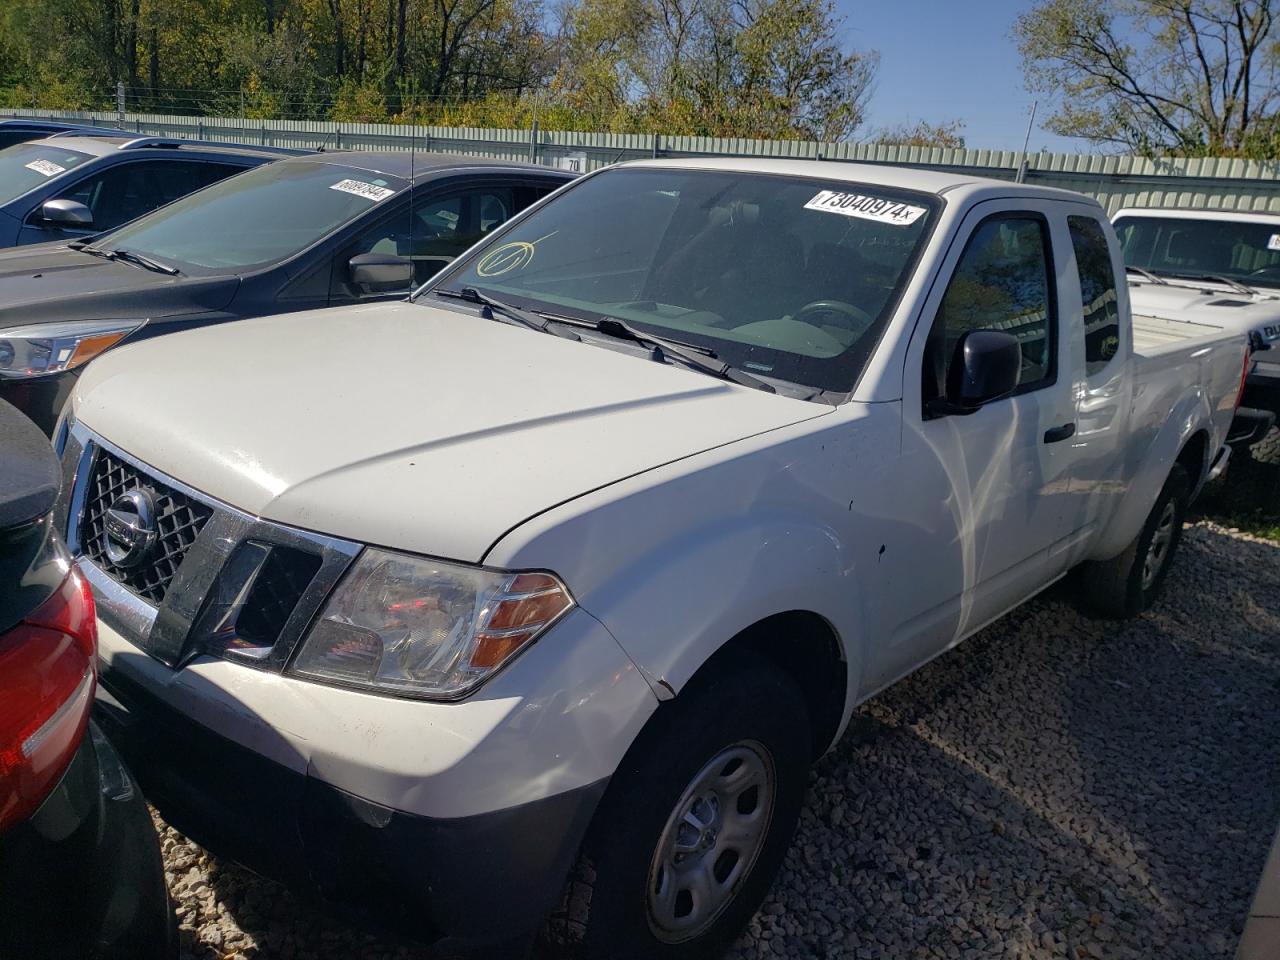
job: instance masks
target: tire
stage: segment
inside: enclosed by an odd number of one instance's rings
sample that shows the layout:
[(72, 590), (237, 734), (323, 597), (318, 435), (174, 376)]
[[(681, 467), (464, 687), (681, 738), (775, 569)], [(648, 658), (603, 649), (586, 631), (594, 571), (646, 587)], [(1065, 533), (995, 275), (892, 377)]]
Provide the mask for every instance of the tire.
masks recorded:
[(1266, 465), (1280, 466), (1280, 427), (1273, 427), (1262, 440), (1247, 449), (1247, 457), (1256, 463)]
[[(723, 663), (704, 681), (695, 680), (674, 700), (663, 705), (625, 756), (596, 814), (563, 901), (544, 932), (548, 957), (573, 957), (594, 960), (687, 960), (719, 956), (733, 941), (761, 904), (788, 849), (804, 798), (812, 743), (805, 701), (797, 685), (754, 653), (734, 650), (732, 663)], [(700, 873), (705, 879), (704, 898), (693, 892), (699, 885), (690, 878)]]
[(1086, 614), (1107, 619), (1128, 619), (1138, 615), (1150, 607), (1159, 596), (1180, 541), (1192, 485), (1184, 468), (1175, 463), (1141, 530), (1133, 542), (1119, 555), (1106, 561), (1081, 564), (1077, 584), (1079, 605)]

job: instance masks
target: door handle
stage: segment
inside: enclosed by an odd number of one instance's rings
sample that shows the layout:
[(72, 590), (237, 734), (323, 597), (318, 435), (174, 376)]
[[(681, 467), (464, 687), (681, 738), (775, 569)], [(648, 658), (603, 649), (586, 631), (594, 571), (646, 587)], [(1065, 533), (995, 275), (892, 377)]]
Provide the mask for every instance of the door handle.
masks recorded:
[(1043, 442), (1047, 444), (1059, 442), (1067, 439), (1073, 436), (1076, 430), (1076, 424), (1071, 422), (1057, 427), (1050, 428), (1044, 433)]

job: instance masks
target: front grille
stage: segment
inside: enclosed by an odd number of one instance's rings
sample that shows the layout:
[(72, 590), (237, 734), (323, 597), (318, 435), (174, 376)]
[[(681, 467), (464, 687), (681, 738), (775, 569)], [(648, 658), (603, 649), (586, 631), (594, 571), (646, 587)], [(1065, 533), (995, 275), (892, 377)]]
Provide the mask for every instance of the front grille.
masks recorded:
[[(80, 538), (84, 553), (108, 575), (140, 596), (158, 606), (162, 603), (166, 592), (186, 553), (212, 514), (212, 509), (155, 479), (100, 447), (88, 480)], [(107, 512), (120, 495), (140, 487), (151, 493), (155, 510), (157, 541), (149, 556), (138, 567), (122, 568), (112, 563), (106, 551), (105, 521)]]
[(236, 633), (243, 640), (257, 646), (269, 646), (275, 643), (306, 589), (321, 566), (321, 558), (314, 554), (283, 546), (273, 546), (256, 578), (236, 621)]

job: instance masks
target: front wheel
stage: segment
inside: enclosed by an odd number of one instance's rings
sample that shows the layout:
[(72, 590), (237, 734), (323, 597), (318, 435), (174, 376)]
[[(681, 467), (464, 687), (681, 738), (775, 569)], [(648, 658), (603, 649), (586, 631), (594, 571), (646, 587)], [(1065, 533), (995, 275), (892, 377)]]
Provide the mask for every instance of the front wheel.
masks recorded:
[(599, 960), (689, 960), (716, 956), (728, 947), (762, 902), (788, 848), (803, 800), (811, 743), (806, 705), (797, 685), (745, 650), (704, 681), (695, 681), (656, 715), (623, 760), (596, 815), (563, 904), (546, 929), (558, 955)]
[(1180, 541), (1191, 489), (1190, 481), (1184, 468), (1175, 463), (1141, 530), (1132, 543), (1117, 557), (1101, 562), (1088, 562), (1080, 566), (1078, 580), (1080, 605), (1087, 613), (1104, 618), (1121, 619), (1134, 617), (1150, 607), (1159, 594)]

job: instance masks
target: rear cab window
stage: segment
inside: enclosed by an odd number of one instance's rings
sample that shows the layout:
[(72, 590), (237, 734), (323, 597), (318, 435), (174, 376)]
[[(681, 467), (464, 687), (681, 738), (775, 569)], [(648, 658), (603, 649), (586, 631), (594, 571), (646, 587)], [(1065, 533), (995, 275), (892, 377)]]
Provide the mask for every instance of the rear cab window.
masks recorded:
[(1117, 283), (1109, 246), (1101, 224), (1093, 217), (1070, 215), (1067, 220), (1080, 284), (1083, 312), (1087, 376), (1092, 376), (1104, 370), (1118, 353), (1120, 345), (1120, 330)]

